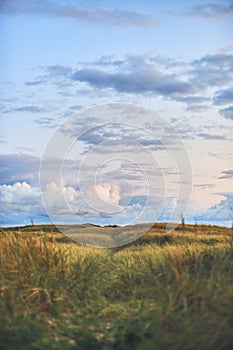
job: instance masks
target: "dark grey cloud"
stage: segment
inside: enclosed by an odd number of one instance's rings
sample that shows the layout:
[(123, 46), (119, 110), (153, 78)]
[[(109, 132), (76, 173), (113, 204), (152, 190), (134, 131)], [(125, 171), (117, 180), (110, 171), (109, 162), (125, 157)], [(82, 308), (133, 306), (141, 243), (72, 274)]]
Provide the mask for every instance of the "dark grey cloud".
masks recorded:
[[(158, 55), (136, 54), (127, 55), (125, 59), (120, 59), (115, 55), (104, 55), (100, 57), (93, 61), (93, 67), (99, 67), (120, 68), (122, 67), (123, 69), (132, 67), (147, 68), (151, 66), (159, 66), (165, 68), (183, 67), (187, 66), (187, 62), (174, 60), (174, 59), (163, 56)], [(90, 62), (83, 62), (83, 66), (84, 65), (90, 66)]]
[(199, 104), (210, 101), (210, 99), (208, 97), (195, 95), (196, 96), (192, 95), (191, 96), (187, 95), (188, 96), (181, 96), (179, 100), (179, 101), (187, 103), (188, 105), (191, 104), (191, 105), (195, 104)]
[(34, 122), (34, 123), (42, 126), (45, 127), (54, 129), (55, 128), (59, 125), (54, 118), (48, 117), (43, 117), (45, 118), (36, 119)]
[(10, 111), (15, 112), (21, 112), (38, 113), (42, 113), (47, 111), (46, 109), (38, 106), (31, 105), (27, 105), (27, 106), (16, 107), (11, 109)]
[(90, 69), (82, 69), (76, 70), (72, 77), (73, 81), (85, 82), (96, 88), (112, 88), (119, 92), (132, 93), (138, 94), (139, 93), (154, 93), (156, 94), (174, 98), (184, 94), (188, 94), (193, 92), (193, 87), (188, 83), (180, 80), (174, 75), (164, 73), (152, 68), (131, 70), (126, 72), (122, 71), (113, 73), (96, 69)]
[(149, 139), (139, 139), (139, 143), (144, 146), (159, 146), (159, 149), (163, 149), (167, 146), (166, 145), (164, 146), (162, 142), (160, 140), (156, 139), (151, 139), (147, 138)]
[(187, 16), (203, 18), (205, 19), (212, 18), (219, 18), (227, 16), (233, 17), (233, 3), (227, 4), (207, 3), (205, 4), (195, 5), (187, 10), (185, 13)]
[(228, 69), (228, 68), (232, 68), (233, 64), (233, 54), (229, 54), (222, 52), (218, 53), (204, 56), (202, 58), (193, 61), (195, 65), (210, 65), (217, 68), (219, 67), (224, 68), (224, 67)]
[(220, 179), (232, 179), (233, 177), (233, 170), (228, 170), (220, 172), (223, 174), (217, 178)]
[(193, 186), (197, 188), (207, 189), (212, 188), (215, 186), (212, 184), (206, 183), (208, 184), (194, 184)]
[[(178, 119), (174, 118), (171, 120), (171, 124), (174, 129), (182, 138), (183, 139), (192, 139), (196, 138), (194, 136), (196, 132), (196, 128), (190, 123), (190, 119), (186, 118), (180, 118)], [(171, 138), (172, 140), (172, 135)]]
[(80, 137), (79, 140), (83, 142), (89, 146), (97, 145), (101, 143), (102, 141), (103, 143), (104, 137), (104, 136), (98, 133), (95, 132), (91, 134), (89, 133), (90, 134), (85, 134)]
[(38, 86), (42, 84), (46, 83), (47, 80), (43, 79), (38, 79), (34, 81), (26, 81), (25, 84), (27, 86)]
[(112, 67), (117, 66), (117, 67), (121, 66), (125, 64), (125, 61), (117, 58), (115, 55), (102, 55), (102, 56), (98, 58), (93, 62), (95, 66), (107, 67), (110, 66)]
[(219, 110), (219, 113), (227, 119), (229, 119), (233, 120), (233, 106), (230, 106), (230, 107), (223, 109)]
[(38, 175), (39, 171), (40, 159), (34, 156), (26, 154), (0, 154), (0, 166), (1, 170), (0, 177), (0, 184), (12, 185), (16, 182), (21, 182), (25, 181), (30, 184), (38, 183)]
[(74, 111), (74, 112), (79, 111), (85, 107), (82, 105), (73, 105), (69, 107), (69, 110)]
[[(113, 56), (103, 56), (97, 61), (86, 63), (71, 74), (71, 80), (87, 83), (93, 88), (104, 89), (113, 89), (118, 92), (139, 94), (137, 93), (155, 94), (160, 95), (166, 98), (171, 98), (177, 101), (183, 102), (188, 105), (188, 111), (194, 112), (205, 111), (208, 107), (208, 102), (211, 102), (209, 97), (205, 96), (205, 93), (209, 87), (221, 88), (225, 87), (233, 81), (233, 54), (221, 53), (203, 56), (199, 59), (192, 61), (189, 66), (184, 66), (180, 73), (174, 73), (174, 69), (178, 66), (175, 59), (172, 65), (170, 60), (163, 57), (144, 55), (135, 55), (127, 56), (124, 60), (120, 60)], [(228, 94), (228, 99), (231, 92), (227, 90), (222, 98)]]
[(207, 133), (199, 133), (196, 135), (206, 140), (225, 140), (226, 138), (224, 136), (220, 135), (214, 135)]
[[(38, 187), (39, 183), (39, 174), (40, 168), (41, 158), (29, 154), (24, 151), (24, 153), (22, 149), (20, 153), (0, 154), (0, 166), (1, 170), (0, 175), (0, 185), (12, 185), (17, 182), (26, 182), (31, 185)], [(75, 161), (68, 159), (64, 159), (64, 173), (68, 180), (72, 169), (76, 169), (78, 165), (77, 161)], [(44, 161), (48, 170), (48, 174), (50, 171), (53, 175), (53, 169), (56, 168), (58, 163), (60, 164), (58, 159), (51, 158)]]
[(197, 113), (203, 112), (209, 109), (209, 106), (208, 105), (204, 105), (198, 104), (197, 105), (193, 104), (194, 105), (188, 105), (188, 108), (187, 106), (186, 111), (190, 112)]
[[(81, 120), (77, 119), (76, 124), (72, 124), (70, 129), (61, 130), (66, 134), (71, 135), (75, 137), (80, 141), (84, 143), (85, 147), (83, 153), (87, 153), (91, 150), (93, 146), (99, 146), (94, 152), (105, 153), (109, 153), (128, 152), (138, 147), (138, 152), (144, 152), (146, 149), (150, 151), (155, 151), (166, 150), (168, 146), (172, 148), (176, 146), (172, 144), (172, 138), (168, 134), (166, 140), (163, 136), (163, 142), (158, 138), (154, 137), (146, 132), (146, 130), (136, 128), (131, 125), (122, 125), (119, 123), (110, 123), (106, 125), (99, 126), (91, 128), (80, 136), (78, 137), (80, 130)], [(85, 118), (86, 125), (92, 122), (92, 118)], [(107, 141), (111, 141), (113, 147), (106, 146), (105, 143)], [(162, 136), (162, 130), (161, 133)]]
[(49, 16), (66, 18), (88, 23), (103, 25), (108, 25), (127, 28), (128, 27), (153, 27), (157, 25), (157, 22), (150, 15), (134, 11), (121, 10), (117, 9), (113, 10), (99, 9), (83, 9), (68, 3), (63, 4), (57, 1), (41, 0), (42, 1), (34, 0), (8, 0), (4, 1), (1, 1), (0, 8), (0, 13), (8, 15), (20, 15), (20, 14)]
[(192, 62), (192, 68), (190, 71), (191, 78), (190, 81), (197, 88), (201, 89), (205, 89), (209, 87), (220, 87), (225, 86), (229, 83), (232, 84), (233, 74), (233, 54), (219, 53), (217, 54), (207, 55), (199, 59)]
[(186, 111), (195, 113), (197, 112), (201, 112), (205, 111), (209, 108), (209, 104), (208, 103), (212, 100), (208, 97), (199, 95), (189, 95), (185, 96), (185, 95), (177, 98), (177, 101), (179, 101), (187, 104)]
[(221, 90), (217, 92), (214, 98), (214, 102), (216, 105), (220, 105), (229, 104), (233, 103), (233, 89), (232, 87), (224, 90)]
[[(46, 67), (41, 67), (43, 74), (35, 79), (35, 85), (39, 84), (53, 82), (58, 88), (58, 94), (65, 96), (74, 96), (78, 93), (91, 97), (104, 97), (110, 94), (116, 93), (143, 94), (149, 96), (154, 95), (161, 96), (165, 98), (185, 103), (187, 106), (187, 112), (201, 112), (207, 110), (213, 101), (207, 94), (210, 87), (215, 89), (214, 104), (221, 104), (229, 102), (232, 97), (232, 91), (229, 87), (233, 79), (233, 54), (222, 52), (216, 54), (204, 56), (180, 67), (178, 61), (163, 57), (148, 55), (129, 55), (122, 59), (120, 59), (113, 55), (109, 56), (103, 56), (92, 61), (78, 63), (78, 68), (60, 65), (54, 65)], [(72, 88), (79, 89), (74, 93)], [(33, 85), (32, 81), (25, 84)]]

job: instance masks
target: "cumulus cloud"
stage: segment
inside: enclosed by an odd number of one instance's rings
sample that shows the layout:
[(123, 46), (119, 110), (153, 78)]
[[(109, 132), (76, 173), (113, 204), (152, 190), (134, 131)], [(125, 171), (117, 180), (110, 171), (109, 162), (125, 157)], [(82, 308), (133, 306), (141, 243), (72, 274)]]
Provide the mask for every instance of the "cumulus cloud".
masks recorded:
[(114, 204), (118, 204), (120, 200), (120, 192), (118, 184), (114, 183), (107, 183), (103, 184), (99, 183), (101, 184), (96, 184), (95, 189), (95, 190), (97, 194), (100, 198), (103, 201), (107, 203)]
[(42, 203), (40, 191), (38, 187), (32, 186), (28, 182), (17, 182), (12, 185), (0, 185), (0, 206), (1, 204), (0, 221), (0, 225), (17, 225), (30, 224), (32, 218), (35, 223), (46, 222), (50, 221), (49, 215), (58, 222), (72, 222), (74, 215), (80, 215), (84, 212), (85, 204), (81, 199), (80, 193), (71, 186), (58, 186), (55, 182), (49, 183), (46, 186), (44, 197), (46, 205)]
[(5, 184), (0, 186), (1, 190), (1, 199), (6, 205), (10, 204), (14, 205), (17, 204), (17, 205), (21, 204), (23, 208), (24, 204), (28, 205), (26, 206), (36, 204), (39, 196), (39, 191), (34, 189), (26, 182), (16, 182), (15, 184), (11, 185), (5, 185)]
[[(146, 195), (136, 195), (132, 197), (130, 201), (125, 201), (125, 198), (120, 195), (119, 188), (114, 184), (97, 184), (95, 190), (102, 201), (106, 203), (106, 207), (102, 211), (94, 208), (84, 201), (79, 191), (70, 186), (59, 186), (54, 182), (47, 184), (46, 189), (46, 209), (51, 216), (53, 222), (57, 223), (71, 223), (92, 222), (102, 224), (125, 224), (137, 222), (137, 218), (145, 222), (152, 222), (155, 220), (168, 220), (177, 204), (177, 197), (155, 198), (153, 200), (154, 207), (151, 206), (141, 215), (148, 199)], [(0, 218), (0, 224), (4, 226), (30, 224), (32, 218), (35, 223), (49, 223), (50, 219), (43, 207), (39, 189), (30, 185), (26, 182), (17, 182), (12, 185), (0, 185), (0, 203), (1, 207)], [(224, 199), (217, 204), (201, 212), (195, 212), (195, 219), (200, 222), (207, 222), (220, 223), (226, 222), (230, 223), (232, 219), (233, 193), (219, 193)], [(106, 210), (113, 202), (115, 205), (114, 209), (118, 211), (111, 214), (111, 211)], [(154, 209), (159, 208), (158, 212)]]
[(43, 220), (47, 215), (43, 209), (39, 190), (37, 187), (33, 187), (25, 181), (23, 182), (17, 182), (11, 185), (0, 185), (0, 204), (1, 208), (0, 217), (0, 225), (15, 225), (30, 224), (31, 219), (40, 220), (43, 216)]
[[(40, 191), (38, 187), (32, 186), (24, 181), (22, 182), (17, 182), (11, 185), (0, 185), (0, 206), (1, 204), (0, 221), (0, 225), (17, 225), (30, 224), (32, 218), (36, 224), (37, 223), (44, 222), (42, 223), (50, 222), (49, 214), (50, 215), (57, 219), (57, 222), (70, 222), (74, 214), (78, 214), (82, 213), (85, 207), (79, 192), (70, 186), (59, 186), (54, 182), (46, 184), (46, 190), (43, 198), (46, 199), (45, 209), (43, 203), (42, 203)], [(48, 211), (49, 215), (45, 212)]]
[(216, 193), (224, 197), (224, 199), (222, 200), (217, 204), (205, 210), (195, 212), (195, 217), (197, 221), (213, 223), (217, 224), (217, 223), (221, 224), (222, 223), (227, 224), (230, 226), (231, 224), (233, 213), (231, 208), (233, 208), (233, 193)]
[(69, 4), (70, 3), (62, 4), (57, 1), (41, 0), (43, 1), (33, 0), (22, 0), (16, 1), (7, 0), (0, 3), (0, 9), (1, 13), (9, 15), (18, 15), (22, 14), (33, 15), (39, 15), (66, 18), (88, 23), (103, 25), (104, 24), (114, 26), (127, 28), (128, 27), (153, 27), (157, 25), (157, 23), (150, 15), (134, 11), (121, 10), (117, 9), (113, 10), (98, 9), (85, 9)]
[[(127, 192), (127, 186), (118, 184), (122, 177), (122, 169), (115, 173), (112, 167), (102, 174), (102, 180), (96, 183), (94, 187), (89, 185), (91, 184), (90, 175), (96, 170), (95, 166), (91, 169), (87, 168), (84, 172), (84, 183), (79, 183), (76, 175), (80, 164), (76, 161), (68, 160), (64, 161), (62, 184), (58, 185), (61, 181), (58, 174), (53, 171), (60, 164), (58, 159), (45, 159), (45, 167), (47, 172), (42, 179), (44, 182), (43, 197), (45, 205), (45, 209), (42, 203), (38, 180), (39, 172), (39, 158), (24, 154), (23, 155), (11, 154), (13, 155), (2, 155), (0, 158), (1, 167), (0, 204), (1, 208), (0, 219), (0, 225), (16, 225), (29, 224), (32, 217), (35, 223), (45, 222), (49, 222), (49, 218), (45, 211), (46, 210), (55, 222), (71, 223), (80, 222), (95, 222), (111, 224), (116, 218), (118, 225), (124, 218), (124, 214), (129, 219), (127, 215), (140, 212), (141, 208), (138, 204), (132, 203), (129, 206), (129, 199), (120, 205), (122, 189), (124, 193), (124, 199), (129, 198), (132, 194)], [(134, 196), (138, 195), (142, 189), (141, 178), (134, 169), (126, 169), (128, 176), (127, 181), (133, 181), (136, 188)], [(119, 210), (122, 214), (117, 214)], [(79, 187), (81, 184), (81, 192)]]
[[(108, 162), (98, 169), (95, 162), (90, 161), (90, 166), (84, 166), (78, 180), (78, 170), (80, 170), (80, 163), (72, 160), (64, 160), (62, 175), (57, 170), (61, 164), (60, 160), (49, 158), (44, 160), (44, 165), (46, 172), (42, 174), (39, 190), (38, 173), (34, 171), (38, 165), (38, 158), (27, 155), (6, 155), (1, 158), (3, 169), (0, 188), (0, 203), (1, 207), (0, 220), (1, 225), (16, 225), (30, 224), (31, 217), (37, 223), (47, 223), (51, 218), (54, 223), (76, 223), (89, 222), (103, 224), (123, 224), (146, 221), (156, 220), (159, 214), (169, 217), (171, 210), (167, 210), (168, 203), (165, 197), (163, 179), (166, 177), (167, 186), (180, 175), (175, 168), (169, 167), (161, 169), (160, 166), (167, 164), (164, 153), (159, 156), (164, 163), (159, 166), (151, 164), (145, 156), (136, 158), (131, 162), (127, 156), (122, 160), (117, 158)], [(43, 200), (42, 204), (40, 190), (42, 190)], [(16, 180), (18, 176), (22, 181)], [(180, 186), (176, 191), (178, 195)]]
[(110, 181), (108, 182), (102, 182), (95, 185), (88, 185), (88, 182), (81, 190), (75, 189), (71, 186), (60, 186), (54, 182), (47, 184), (43, 196), (44, 202), (48, 213), (53, 222), (60, 223), (80, 223), (91, 222), (101, 224), (120, 224), (129, 222), (130, 220), (134, 220), (134, 216), (138, 214), (143, 208), (141, 205), (133, 203), (120, 203), (120, 188), (117, 183)]
[(59, 186), (55, 181), (50, 183), (46, 184), (46, 188), (43, 196), (45, 204), (46, 209), (50, 215), (53, 215), (61, 218), (65, 216), (68, 220), (71, 213), (72, 217), (72, 212), (78, 212), (81, 203), (77, 200), (81, 197), (80, 196), (77, 190), (76, 190), (71, 186)]

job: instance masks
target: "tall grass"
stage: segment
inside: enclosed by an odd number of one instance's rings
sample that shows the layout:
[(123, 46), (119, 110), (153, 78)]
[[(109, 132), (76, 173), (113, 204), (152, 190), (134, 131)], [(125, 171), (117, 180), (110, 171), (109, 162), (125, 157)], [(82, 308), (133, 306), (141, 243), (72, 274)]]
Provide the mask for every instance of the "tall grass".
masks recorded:
[(99, 249), (82, 246), (70, 241), (65, 237), (51, 229), (40, 227), (40, 231), (20, 230), (2, 230), (0, 238), (0, 349), (7, 349), (125, 349), (216, 349), (229, 350), (233, 348), (233, 336), (232, 332), (233, 316), (232, 310), (233, 300), (233, 262), (232, 235), (230, 230), (221, 228), (188, 226), (182, 231), (178, 230), (171, 234), (166, 234), (162, 225), (157, 225), (149, 233), (136, 242), (124, 247), (112, 249)]

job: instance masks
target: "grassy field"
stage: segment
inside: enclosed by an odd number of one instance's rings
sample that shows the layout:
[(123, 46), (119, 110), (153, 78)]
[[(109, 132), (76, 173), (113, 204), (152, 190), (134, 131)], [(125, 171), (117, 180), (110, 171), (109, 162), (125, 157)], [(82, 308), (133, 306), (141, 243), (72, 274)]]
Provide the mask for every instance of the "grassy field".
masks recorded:
[(130, 245), (111, 249), (102, 249), (83, 246), (71, 241), (51, 226), (36, 226), (14, 229), (0, 229), (0, 349), (32, 350), (37, 349), (86, 349), (105, 350), (109, 349), (122, 350), (191, 349), (200, 350), (217, 349), (228, 350), (233, 349), (233, 258), (233, 234), (231, 229), (218, 227), (190, 225), (179, 227), (172, 233), (166, 235), (164, 224), (155, 224), (151, 231)]

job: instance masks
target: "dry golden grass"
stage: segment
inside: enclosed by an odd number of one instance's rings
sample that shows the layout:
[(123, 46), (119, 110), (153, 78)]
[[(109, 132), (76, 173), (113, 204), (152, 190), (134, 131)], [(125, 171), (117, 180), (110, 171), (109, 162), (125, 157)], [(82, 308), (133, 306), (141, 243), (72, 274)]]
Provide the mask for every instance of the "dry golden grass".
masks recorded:
[[(151, 231), (138, 240), (126, 246), (110, 249), (101, 249), (83, 246), (73, 242), (59, 232), (52, 226), (38, 226), (14, 229), (1, 229), (0, 238), (0, 328), (0, 348), (5, 349), (115, 349), (119, 350), (128, 349), (214, 349), (230, 350), (233, 346), (232, 326), (233, 322), (232, 306), (233, 302), (233, 237), (232, 230), (220, 227), (188, 225), (184, 228), (179, 226), (173, 233), (166, 233), (164, 224), (156, 224)], [(83, 227), (87, 235), (98, 235), (100, 230), (94, 227)], [(130, 226), (129, 233), (134, 229)]]

